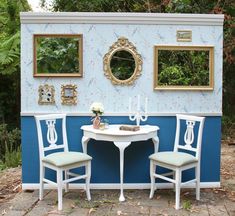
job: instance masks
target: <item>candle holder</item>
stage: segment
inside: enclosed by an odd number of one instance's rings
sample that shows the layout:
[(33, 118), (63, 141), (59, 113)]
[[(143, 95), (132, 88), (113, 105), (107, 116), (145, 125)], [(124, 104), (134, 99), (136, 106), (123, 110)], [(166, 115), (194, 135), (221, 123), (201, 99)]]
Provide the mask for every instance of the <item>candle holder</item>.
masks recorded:
[(137, 109), (136, 111), (132, 111), (132, 99), (130, 96), (129, 101), (129, 118), (131, 121), (135, 121), (136, 119), (136, 125), (138, 126), (140, 125), (140, 121), (146, 121), (148, 117), (147, 112), (147, 110), (148, 98), (145, 98), (145, 107), (144, 111), (141, 111), (140, 106), (140, 95), (138, 95), (137, 98)]

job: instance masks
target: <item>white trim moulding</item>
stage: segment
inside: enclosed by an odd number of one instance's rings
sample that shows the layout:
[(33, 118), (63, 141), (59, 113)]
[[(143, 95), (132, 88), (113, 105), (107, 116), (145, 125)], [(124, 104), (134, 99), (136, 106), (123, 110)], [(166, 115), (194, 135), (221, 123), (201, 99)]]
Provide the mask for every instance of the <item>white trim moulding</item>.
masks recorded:
[[(126, 183), (123, 185), (124, 189), (150, 189), (150, 183)], [(90, 184), (90, 189), (120, 189), (120, 184), (116, 183), (117, 184)], [(201, 182), (200, 185), (201, 188), (219, 188), (221, 184), (219, 183), (221, 182)], [(39, 183), (32, 184), (30, 183), (23, 183), (22, 185), (22, 189), (25, 190), (30, 190), (39, 189)], [(158, 189), (168, 189), (173, 188), (173, 184), (171, 183), (157, 183), (156, 185)], [(70, 187), (68, 188), (75, 189), (85, 189), (85, 184), (83, 183), (80, 184), (76, 183), (74, 184), (70, 184)], [(195, 188), (195, 183), (190, 183), (192, 184), (187, 184), (182, 186), (182, 188)], [(45, 189), (56, 189), (56, 187), (52, 185), (46, 184), (45, 185)]]
[(223, 26), (224, 16), (223, 14), (194, 14), (160, 13), (121, 13), (99, 12), (94, 13), (84, 12), (25, 12), (21, 12), (20, 15), (21, 23), (24, 24), (63, 24), (65, 23), (70, 24), (74, 24), (78, 23), (83, 24), (128, 24), (161, 25), (192, 25), (215, 26)]
[[(92, 113), (90, 112), (56, 112), (58, 111), (52, 112), (47, 111), (43, 112), (38, 111), (32, 112), (34, 111), (30, 111), (28, 112), (21, 112), (21, 116), (31, 116), (45, 114), (65, 113), (68, 115), (66, 116), (92, 116)], [(205, 113), (201, 112), (196, 113), (190, 112), (190, 113), (172, 112), (165, 113), (157, 112), (152, 112), (147, 114), (149, 115), (147, 116), (174, 116), (177, 114), (188, 114), (202, 116), (222, 116), (222, 114), (221, 112), (215, 113)], [(105, 112), (103, 116), (129, 116), (129, 113), (125, 112), (122, 113), (118, 112)]]

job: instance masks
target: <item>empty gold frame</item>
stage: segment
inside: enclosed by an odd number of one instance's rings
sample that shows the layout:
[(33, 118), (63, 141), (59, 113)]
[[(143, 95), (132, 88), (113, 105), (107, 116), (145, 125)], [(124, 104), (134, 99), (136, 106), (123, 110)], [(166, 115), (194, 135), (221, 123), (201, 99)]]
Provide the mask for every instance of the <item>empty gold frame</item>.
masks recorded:
[(69, 85), (62, 85), (61, 88), (61, 103), (64, 105), (76, 105), (77, 103), (77, 85), (67, 84)]
[(82, 77), (83, 73), (83, 62), (82, 50), (83, 41), (82, 43), (83, 38), (81, 34), (35, 34), (33, 40), (34, 38), (34, 77)]
[(214, 86), (214, 47), (210, 46), (154, 46), (154, 90), (213, 90)]
[(136, 48), (128, 39), (124, 37), (120, 37), (117, 42), (116, 42), (110, 47), (109, 51), (105, 55), (103, 59), (104, 75), (109, 79), (110, 79), (113, 84), (118, 85), (132, 85), (137, 78), (141, 75), (142, 67), (142, 60), (141, 55), (137, 52)]

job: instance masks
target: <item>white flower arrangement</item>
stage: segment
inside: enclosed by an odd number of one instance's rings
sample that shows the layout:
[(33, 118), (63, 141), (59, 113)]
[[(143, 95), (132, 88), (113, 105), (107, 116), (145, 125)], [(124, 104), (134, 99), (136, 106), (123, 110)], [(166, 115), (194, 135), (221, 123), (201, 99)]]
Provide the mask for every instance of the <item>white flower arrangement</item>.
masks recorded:
[(104, 108), (102, 103), (98, 102), (96, 102), (92, 103), (92, 105), (90, 106), (90, 110), (97, 116), (98, 115), (102, 115), (104, 112)]

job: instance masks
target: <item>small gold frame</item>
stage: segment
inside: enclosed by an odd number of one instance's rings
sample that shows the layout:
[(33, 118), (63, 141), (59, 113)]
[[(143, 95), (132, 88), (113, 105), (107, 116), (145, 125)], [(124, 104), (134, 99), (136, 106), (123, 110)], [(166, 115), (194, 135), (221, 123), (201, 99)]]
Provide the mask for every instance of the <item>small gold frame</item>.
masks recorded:
[[(154, 80), (153, 87), (154, 85), (154, 90), (190, 90), (194, 91), (201, 90), (212, 91), (214, 88), (214, 47), (212, 46), (176, 46), (160, 45), (156, 45), (158, 46), (154, 46)], [(200, 51), (209, 51), (209, 63), (208, 61), (209, 67), (209, 85), (203, 86), (190, 86), (162, 85), (158, 85), (158, 75), (159, 71), (158, 66), (158, 54), (159, 50), (179, 50)]]
[(66, 85), (61, 85), (61, 103), (64, 105), (76, 105), (77, 103), (77, 85), (68, 84)]
[(46, 84), (44, 85), (40, 85), (38, 89), (39, 96), (38, 103), (40, 105), (48, 105), (55, 104), (55, 97), (54, 99), (55, 94), (55, 90), (53, 85), (50, 85)]
[(177, 30), (176, 36), (177, 38), (177, 42), (191, 42), (192, 40), (192, 31), (190, 30)]
[[(132, 85), (137, 78), (141, 75), (143, 61), (141, 56), (137, 51), (136, 47), (126, 38), (124, 37), (120, 37), (117, 42), (114, 43), (109, 49), (108, 53), (106, 53), (103, 59), (103, 65), (104, 75), (109, 79), (110, 79), (113, 84), (118, 85)], [(133, 57), (135, 61), (135, 68), (134, 72), (131, 77), (125, 80), (121, 80), (116, 78), (113, 74), (110, 66), (111, 60), (116, 51), (122, 51), (122, 50), (126, 51), (132, 54)]]
[[(36, 77), (82, 77), (83, 75), (83, 35), (81, 34), (34, 34), (33, 37), (33, 70), (34, 68), (33, 76)], [(37, 41), (38, 38), (77, 38), (79, 39), (78, 43), (77, 54), (79, 65), (79, 72), (73, 73), (65, 73), (67, 72), (61, 73), (38, 73), (37, 58), (37, 46), (38, 42)]]

